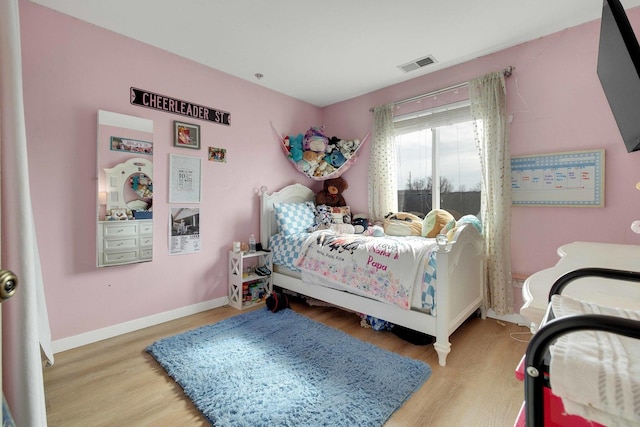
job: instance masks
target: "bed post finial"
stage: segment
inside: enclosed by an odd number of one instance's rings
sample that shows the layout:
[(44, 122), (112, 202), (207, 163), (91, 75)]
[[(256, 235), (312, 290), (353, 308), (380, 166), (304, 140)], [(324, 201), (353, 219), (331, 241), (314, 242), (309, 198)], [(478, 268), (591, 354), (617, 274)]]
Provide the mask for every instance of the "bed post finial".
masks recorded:
[(263, 185), (263, 186), (254, 189), (255, 193), (260, 197), (267, 193), (268, 189), (268, 187)]

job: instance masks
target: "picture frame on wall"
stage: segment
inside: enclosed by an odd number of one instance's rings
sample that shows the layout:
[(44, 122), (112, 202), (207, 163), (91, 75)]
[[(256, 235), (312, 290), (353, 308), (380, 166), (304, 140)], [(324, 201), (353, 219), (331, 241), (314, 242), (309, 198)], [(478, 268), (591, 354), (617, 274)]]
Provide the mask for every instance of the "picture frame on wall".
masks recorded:
[(223, 148), (209, 147), (208, 148), (208, 160), (211, 161), (222, 162), (226, 162), (226, 152), (227, 150)]
[(192, 124), (180, 121), (174, 121), (174, 146), (177, 147), (195, 149), (199, 150), (201, 146), (200, 130), (200, 126), (196, 124)]
[(110, 151), (119, 151), (137, 154), (153, 155), (153, 143), (151, 142), (119, 137), (115, 136), (110, 136)]
[(201, 193), (201, 159), (196, 157), (184, 156), (170, 154), (169, 203), (200, 203)]

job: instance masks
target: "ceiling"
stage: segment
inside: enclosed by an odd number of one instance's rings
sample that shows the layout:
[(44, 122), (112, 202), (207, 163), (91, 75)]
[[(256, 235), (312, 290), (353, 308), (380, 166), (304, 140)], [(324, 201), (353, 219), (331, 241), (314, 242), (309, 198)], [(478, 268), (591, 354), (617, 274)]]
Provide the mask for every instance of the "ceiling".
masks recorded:
[[(460, 63), (599, 18), (602, 7), (602, 0), (463, 0), (453, 1), (431, 0), (223, 0), (30, 0), (36, 3), (266, 87), (317, 106), (322, 107)], [(406, 73), (397, 67), (430, 54), (437, 60), (434, 64)], [(640, 5), (640, 0), (621, 0), (626, 9)], [(264, 75), (259, 80), (256, 73)]]

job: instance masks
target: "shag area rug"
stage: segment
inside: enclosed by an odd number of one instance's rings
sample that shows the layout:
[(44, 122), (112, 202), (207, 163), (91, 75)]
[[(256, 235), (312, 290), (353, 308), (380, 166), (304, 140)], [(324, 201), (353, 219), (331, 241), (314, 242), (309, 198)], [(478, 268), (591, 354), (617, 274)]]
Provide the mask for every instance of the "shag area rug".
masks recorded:
[(146, 349), (183, 389), (185, 393), (212, 424), (218, 426), (381, 426), (402, 403), (430, 377), (431, 369), (428, 364), (402, 356), (357, 339), (347, 334), (314, 321), (288, 308), (274, 313), (265, 308), (256, 310), (155, 342)]

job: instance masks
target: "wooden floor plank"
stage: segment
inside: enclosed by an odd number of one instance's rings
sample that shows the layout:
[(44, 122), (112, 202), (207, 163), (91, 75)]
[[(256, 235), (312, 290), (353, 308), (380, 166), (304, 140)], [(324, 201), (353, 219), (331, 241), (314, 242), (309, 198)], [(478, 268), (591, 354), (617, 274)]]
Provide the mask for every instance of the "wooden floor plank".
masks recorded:
[[(241, 313), (230, 307), (222, 307), (57, 354), (55, 365), (44, 369), (45, 390), (49, 427), (122, 426), (207, 426), (207, 422), (175, 383), (144, 349), (158, 339), (237, 315)], [(470, 318), (451, 336), (452, 350), (448, 357), (446, 367), (439, 367), (433, 346), (415, 346), (389, 332), (378, 332), (362, 327), (356, 314), (329, 307), (312, 307), (295, 300), (291, 307), (301, 314), (391, 351), (429, 363), (433, 371), (431, 378), (387, 421), (385, 427), (430, 426), (512, 426), (523, 399), (523, 385), (514, 378), (513, 371), (526, 349), (526, 343), (513, 339), (512, 334), (526, 332), (526, 328), (490, 319)], [(526, 340), (528, 336), (524, 334), (517, 337)]]

